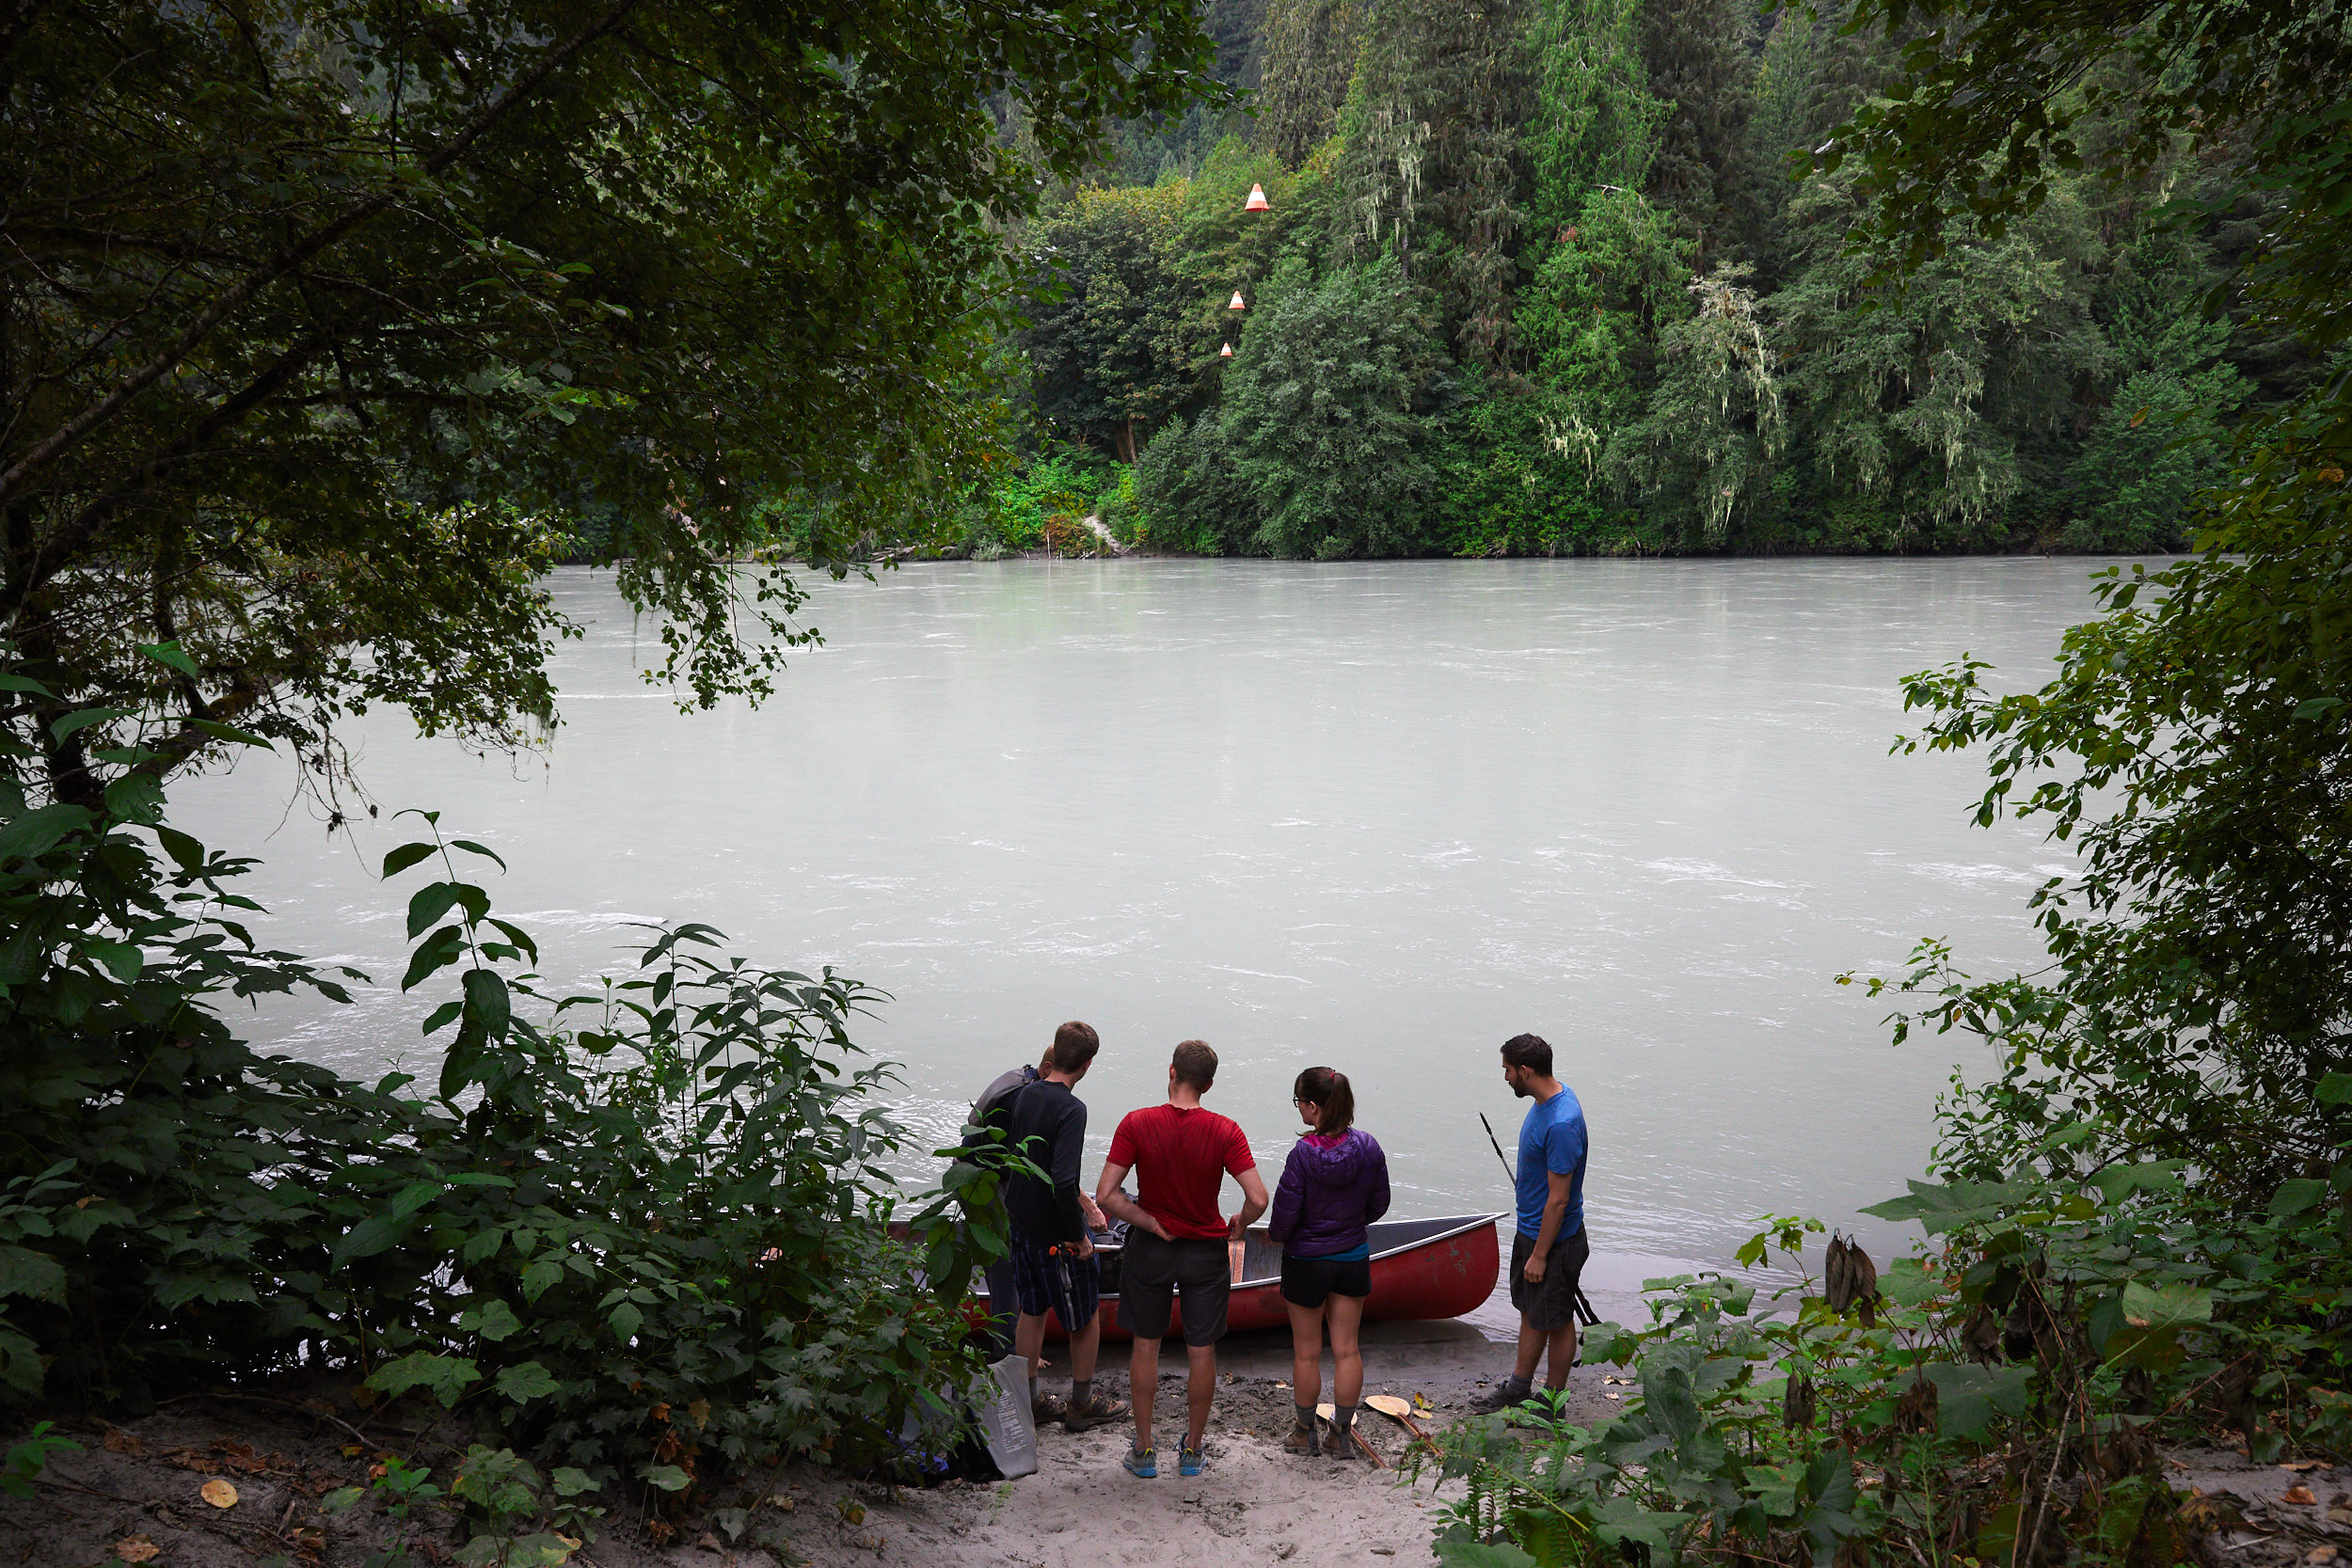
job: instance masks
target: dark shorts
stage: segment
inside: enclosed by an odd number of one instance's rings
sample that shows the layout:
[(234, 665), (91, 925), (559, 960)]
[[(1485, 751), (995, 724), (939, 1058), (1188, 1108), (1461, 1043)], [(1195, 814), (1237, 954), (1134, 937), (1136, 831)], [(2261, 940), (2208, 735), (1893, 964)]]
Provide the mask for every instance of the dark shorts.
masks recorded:
[(1226, 1332), (1231, 1279), (1229, 1245), (1223, 1239), (1164, 1241), (1146, 1231), (1133, 1230), (1123, 1248), (1120, 1321), (1136, 1338), (1159, 1339), (1168, 1334), (1173, 1300), (1181, 1291), (1184, 1338), (1188, 1346), (1202, 1347), (1215, 1344)]
[(1065, 1332), (1075, 1333), (1093, 1318), (1100, 1301), (1100, 1265), (1096, 1257), (1050, 1256), (1046, 1244), (1033, 1242), (1015, 1231), (1010, 1236), (1010, 1258), (1019, 1309), (1024, 1315), (1043, 1317), (1050, 1311), (1058, 1317)]
[(1542, 1281), (1529, 1286), (1520, 1272), (1534, 1250), (1534, 1239), (1515, 1230), (1509, 1275), (1511, 1303), (1531, 1327), (1549, 1333), (1570, 1325), (1576, 1321), (1575, 1305), (1581, 1270), (1588, 1257), (1588, 1240), (1581, 1227), (1576, 1234), (1554, 1239)]
[(1369, 1259), (1341, 1259), (1297, 1258), (1286, 1254), (1283, 1259), (1280, 1288), (1283, 1300), (1303, 1307), (1322, 1307), (1329, 1294), (1362, 1299), (1371, 1293), (1371, 1268)]

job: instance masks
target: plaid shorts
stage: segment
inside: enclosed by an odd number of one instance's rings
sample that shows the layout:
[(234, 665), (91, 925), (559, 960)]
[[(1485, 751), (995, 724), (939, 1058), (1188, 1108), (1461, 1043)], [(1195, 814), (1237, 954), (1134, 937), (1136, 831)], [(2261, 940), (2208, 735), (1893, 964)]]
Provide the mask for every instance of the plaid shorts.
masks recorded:
[(1025, 1316), (1044, 1316), (1049, 1310), (1057, 1316), (1065, 1332), (1074, 1333), (1093, 1318), (1100, 1303), (1100, 1269), (1098, 1257), (1049, 1256), (1047, 1249), (1052, 1243), (1035, 1243), (1016, 1230), (1010, 1235), (1010, 1255), (1019, 1309)]

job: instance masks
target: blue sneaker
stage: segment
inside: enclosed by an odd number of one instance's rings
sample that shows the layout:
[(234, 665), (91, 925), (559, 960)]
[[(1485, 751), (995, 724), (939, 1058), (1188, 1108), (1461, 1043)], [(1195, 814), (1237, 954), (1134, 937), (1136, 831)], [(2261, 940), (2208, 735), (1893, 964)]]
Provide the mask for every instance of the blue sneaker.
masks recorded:
[(1198, 1477), (1203, 1473), (1203, 1454), (1200, 1448), (1186, 1444), (1180, 1448), (1180, 1476), (1187, 1478)]
[(1132, 1446), (1121, 1463), (1128, 1473), (1141, 1479), (1155, 1479), (1157, 1474), (1154, 1449), (1136, 1448)]

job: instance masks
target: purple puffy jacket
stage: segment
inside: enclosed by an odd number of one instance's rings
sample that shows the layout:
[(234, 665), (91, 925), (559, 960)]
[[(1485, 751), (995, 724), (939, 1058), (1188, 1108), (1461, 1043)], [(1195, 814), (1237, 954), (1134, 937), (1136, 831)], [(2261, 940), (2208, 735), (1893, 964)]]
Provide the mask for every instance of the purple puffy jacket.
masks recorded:
[(1350, 1252), (1367, 1243), (1367, 1226), (1386, 1213), (1391, 1200), (1385, 1155), (1376, 1142), (1360, 1129), (1351, 1129), (1329, 1146), (1313, 1135), (1301, 1136), (1289, 1155), (1269, 1212), (1268, 1235), (1291, 1256), (1314, 1258)]

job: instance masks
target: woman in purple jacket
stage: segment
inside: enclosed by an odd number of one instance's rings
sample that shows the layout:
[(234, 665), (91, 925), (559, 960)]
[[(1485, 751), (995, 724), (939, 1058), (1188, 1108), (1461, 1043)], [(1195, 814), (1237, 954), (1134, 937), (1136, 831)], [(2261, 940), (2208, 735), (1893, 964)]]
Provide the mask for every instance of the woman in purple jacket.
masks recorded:
[(1347, 1077), (1328, 1068), (1311, 1068), (1297, 1076), (1294, 1103), (1308, 1127), (1289, 1156), (1269, 1212), (1268, 1235), (1284, 1248), (1281, 1287), (1293, 1330), (1295, 1427), (1283, 1445), (1290, 1451), (1311, 1455), (1323, 1451), (1315, 1427), (1324, 1332), (1327, 1318), (1334, 1364), (1334, 1416), (1328, 1451), (1337, 1460), (1366, 1457), (1353, 1426), (1364, 1383), (1358, 1332), (1372, 1282), (1367, 1227), (1386, 1213), (1391, 1200), (1385, 1156), (1373, 1137), (1353, 1126), (1354, 1101)]

